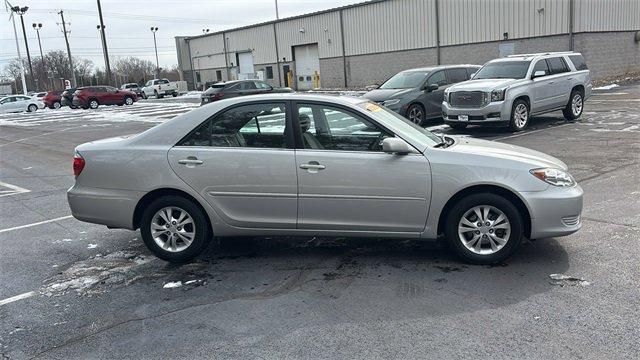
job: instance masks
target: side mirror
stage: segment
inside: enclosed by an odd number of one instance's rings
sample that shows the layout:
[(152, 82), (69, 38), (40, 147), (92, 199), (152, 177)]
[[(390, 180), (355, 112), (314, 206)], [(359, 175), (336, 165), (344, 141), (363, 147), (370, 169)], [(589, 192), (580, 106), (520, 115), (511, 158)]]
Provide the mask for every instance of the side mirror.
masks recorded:
[(438, 84), (428, 84), (425, 88), (425, 89), (427, 92), (431, 92), (436, 90), (440, 87), (439, 86)]
[(470, 74), (470, 79), (473, 79), (475, 76), (477, 72), (474, 72)]
[(369, 91), (372, 90), (378, 89), (380, 86), (380, 84), (373, 84), (365, 86), (365, 90)]
[(542, 77), (546, 75), (546, 72), (541, 70), (537, 71), (535, 71), (532, 77), (532, 79), (539, 78), (537, 77)]
[(399, 138), (393, 137), (386, 137), (382, 142), (382, 147), (384, 152), (389, 153), (402, 154), (415, 153), (415, 150), (408, 144), (403, 140)]

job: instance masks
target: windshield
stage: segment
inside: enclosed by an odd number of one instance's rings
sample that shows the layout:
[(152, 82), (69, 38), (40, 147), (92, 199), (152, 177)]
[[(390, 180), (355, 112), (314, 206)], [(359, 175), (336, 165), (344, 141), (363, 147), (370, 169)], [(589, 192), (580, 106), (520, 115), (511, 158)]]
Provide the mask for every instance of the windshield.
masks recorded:
[(356, 105), (365, 110), (372, 118), (383, 124), (393, 124), (394, 127), (402, 131), (402, 134), (417, 141), (425, 143), (431, 147), (442, 142), (442, 139), (438, 136), (405, 118), (400, 115), (377, 104), (372, 102), (363, 102)]
[(429, 72), (417, 71), (413, 71), (409, 72), (405, 71), (397, 74), (392, 77), (380, 86), (380, 89), (396, 89), (415, 88), (420, 86), (425, 80)]
[(501, 78), (516, 79), (521, 79), (525, 77), (531, 61), (499, 61), (484, 65), (475, 75), (472, 79), (497, 79)]

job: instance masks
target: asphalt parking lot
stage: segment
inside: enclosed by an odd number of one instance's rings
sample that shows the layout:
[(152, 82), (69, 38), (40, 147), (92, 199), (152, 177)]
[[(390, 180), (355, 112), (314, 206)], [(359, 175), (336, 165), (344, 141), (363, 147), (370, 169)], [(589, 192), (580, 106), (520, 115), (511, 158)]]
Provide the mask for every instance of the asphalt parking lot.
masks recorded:
[[(469, 127), (458, 134), (495, 140), (540, 150), (564, 160), (585, 191), (582, 231), (568, 237), (525, 241), (514, 257), (499, 266), (473, 266), (460, 263), (437, 244), (380, 239), (268, 238), (229, 238), (192, 263), (178, 267), (154, 258), (142, 244), (139, 233), (83, 223), (71, 218), (65, 191), (74, 183), (71, 167), (74, 146), (91, 140), (139, 132), (197, 106), (195, 102), (167, 101), (142, 101), (130, 107), (102, 107), (95, 111), (62, 109), (0, 116), (0, 359), (148, 358), (152, 359), (207, 358), (635, 358), (640, 351), (639, 303), (640, 215), (640, 84), (598, 92), (586, 104), (582, 119), (567, 123), (559, 112), (533, 119), (528, 130), (513, 135), (501, 129)], [(436, 121), (425, 125), (436, 132), (454, 133)], [(570, 278), (551, 277), (560, 273)]]

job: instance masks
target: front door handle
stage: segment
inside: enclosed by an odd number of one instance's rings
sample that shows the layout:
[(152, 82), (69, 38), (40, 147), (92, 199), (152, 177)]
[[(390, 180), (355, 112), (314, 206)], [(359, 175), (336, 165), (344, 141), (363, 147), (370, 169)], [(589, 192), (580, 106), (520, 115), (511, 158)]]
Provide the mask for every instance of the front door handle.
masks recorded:
[(302, 169), (308, 170), (310, 172), (315, 173), (319, 170), (323, 170), (326, 169), (326, 166), (318, 163), (319, 162), (313, 161), (310, 162), (306, 164), (301, 164), (299, 167)]
[(193, 156), (190, 156), (185, 159), (178, 160), (178, 163), (183, 165), (192, 166), (199, 165), (203, 164), (203, 161), (198, 159), (197, 158)]

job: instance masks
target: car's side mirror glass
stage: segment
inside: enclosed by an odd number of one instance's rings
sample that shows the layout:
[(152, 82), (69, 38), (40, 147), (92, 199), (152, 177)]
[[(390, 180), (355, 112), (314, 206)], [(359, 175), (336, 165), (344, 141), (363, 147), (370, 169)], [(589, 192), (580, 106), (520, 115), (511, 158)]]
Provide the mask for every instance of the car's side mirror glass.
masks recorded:
[(402, 154), (415, 153), (415, 150), (408, 144), (403, 140), (399, 138), (395, 137), (386, 137), (382, 142), (382, 148), (384, 152), (389, 153)]
[(539, 78), (537, 77), (542, 77), (546, 75), (546, 72), (541, 70), (537, 71), (535, 71), (532, 77), (532, 79)]
[(438, 84), (429, 84), (427, 87), (427, 91), (431, 92), (436, 90), (440, 87), (439, 86)]
[(473, 79), (475, 76), (477, 72), (474, 72), (470, 74), (470, 79)]

